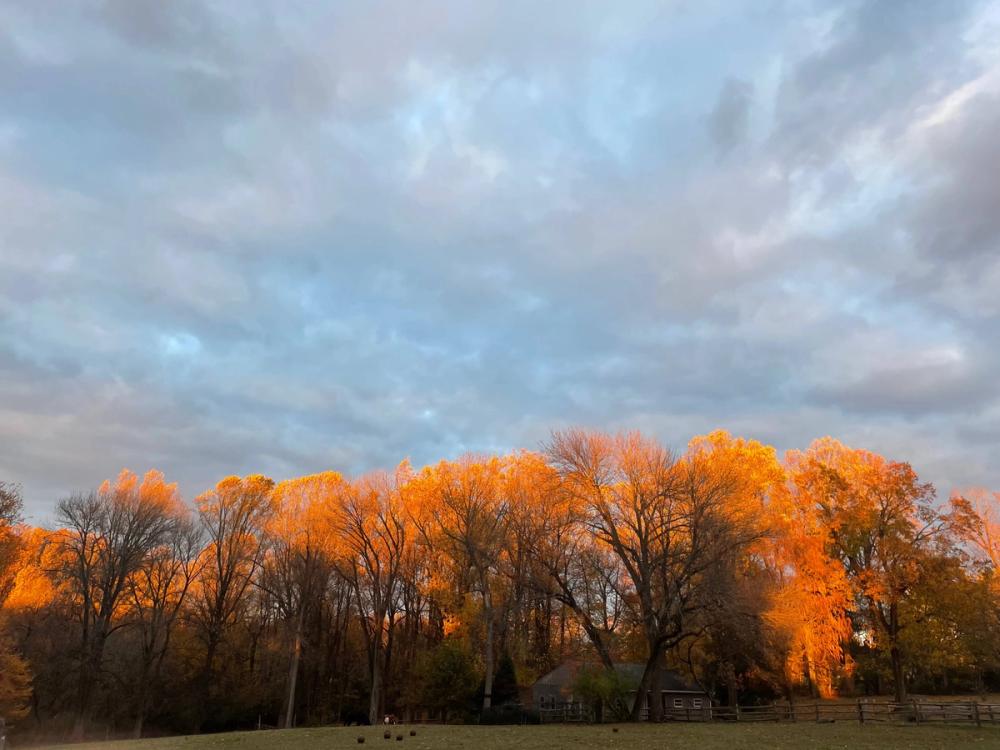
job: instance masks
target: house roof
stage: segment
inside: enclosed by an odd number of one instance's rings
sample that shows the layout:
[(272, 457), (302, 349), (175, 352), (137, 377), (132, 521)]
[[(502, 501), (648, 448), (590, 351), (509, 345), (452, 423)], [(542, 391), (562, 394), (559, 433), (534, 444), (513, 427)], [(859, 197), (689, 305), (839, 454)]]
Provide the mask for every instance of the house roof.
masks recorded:
[[(598, 663), (574, 660), (565, 662), (538, 679), (533, 686), (563, 689), (571, 688), (580, 670), (586, 667), (594, 668), (602, 666)], [(688, 692), (701, 694), (705, 693), (682, 674), (673, 670), (660, 669), (656, 677), (656, 683), (653, 689), (668, 692)], [(637, 686), (641, 680), (646, 664), (621, 662), (614, 664), (615, 671), (630, 685)]]

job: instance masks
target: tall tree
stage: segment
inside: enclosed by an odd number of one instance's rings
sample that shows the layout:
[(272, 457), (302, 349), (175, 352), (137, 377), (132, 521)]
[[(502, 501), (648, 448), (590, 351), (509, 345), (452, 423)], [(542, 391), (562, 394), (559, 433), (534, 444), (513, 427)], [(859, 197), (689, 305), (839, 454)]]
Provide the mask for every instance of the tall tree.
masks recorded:
[(0, 717), (11, 719), (19, 718), (27, 713), (27, 705), (31, 690), (31, 677), (29, 665), (17, 651), (8, 635), (3, 609), (6, 600), (14, 588), (16, 570), (22, 547), (21, 537), (18, 528), (22, 519), (23, 501), (19, 486), (12, 483), (0, 481)]
[(863, 617), (862, 634), (889, 658), (896, 701), (904, 701), (907, 692), (905, 662), (901, 633), (910, 623), (908, 605), (913, 590), (924, 582), (929, 557), (949, 543), (950, 522), (934, 508), (934, 488), (928, 483), (922, 482), (909, 464), (891, 461), (871, 452), (849, 448), (828, 437), (814, 442), (806, 452), (789, 452), (789, 467), (800, 502), (814, 505), (824, 526), (829, 551), (841, 562), (853, 588), (859, 616)]
[(430, 541), (430, 546), (442, 552), (453, 567), (453, 573), (461, 591), (470, 590), (478, 594), (484, 633), (483, 651), (484, 679), (483, 711), (491, 709), (496, 657), (496, 635), (503, 597), (500, 593), (505, 584), (502, 567), (509, 540), (511, 503), (503, 487), (504, 462), (498, 457), (476, 457), (468, 456), (456, 462), (442, 462), (421, 477), (425, 485), (430, 488), (429, 511), (422, 516), (420, 526), (423, 536)]
[(74, 593), (80, 634), (77, 691), (77, 712), (72, 735), (78, 739), (83, 737), (92, 710), (94, 695), (103, 667), (105, 645), (112, 633), (125, 623), (115, 620), (129, 580), (146, 563), (149, 556), (164, 540), (177, 523), (169, 503), (177, 488), (165, 483), (162, 474), (151, 470), (140, 483), (136, 475), (125, 469), (114, 483), (105, 482), (97, 492), (74, 496), (58, 502), (57, 519), (64, 528), (59, 539), (64, 561), (60, 574)]
[[(571, 492), (565, 491), (557, 472), (539, 454), (529, 454), (522, 457), (511, 491), (514, 527), (527, 549), (530, 563), (530, 585), (548, 601), (571, 610), (605, 668), (613, 671), (616, 634), (625, 614), (624, 589), (624, 570), (618, 557), (592, 535), (586, 525), (586, 509)], [(552, 613), (546, 611), (535, 615), (547, 623)], [(566, 656), (560, 652), (557, 659)]]
[(19, 486), (8, 482), (0, 481), (0, 607), (14, 585), (15, 564), (20, 548), (20, 536), (18, 532), (18, 527), (22, 520), (23, 502)]
[(232, 476), (220, 481), (215, 489), (196, 498), (198, 519), (206, 538), (202, 572), (192, 593), (193, 616), (204, 650), (200, 679), (203, 712), (209, 711), (213, 699), (216, 659), (220, 646), (247, 603), (246, 595), (263, 561), (265, 532), (268, 520), (273, 512), (273, 480), (261, 475), (249, 475), (243, 478)]
[[(633, 602), (634, 616), (644, 636), (647, 658), (637, 695), (650, 696), (659, 669), (663, 666), (665, 652), (699, 630), (695, 615), (717, 603), (713, 588), (719, 566), (727, 564), (731, 557), (761, 535), (754, 516), (730, 505), (739, 485), (729, 466), (711, 461), (703, 452), (693, 451), (678, 460), (664, 447), (636, 433), (609, 435), (578, 430), (554, 433), (547, 449), (550, 459), (563, 476), (566, 488), (584, 505), (585, 522), (591, 533), (621, 561), (630, 590), (622, 592), (624, 601)], [(663, 707), (658, 695), (650, 697), (650, 719), (660, 719)], [(637, 699), (633, 708), (632, 720), (639, 719), (644, 701)]]
[(403, 567), (411, 537), (409, 520), (401, 501), (400, 487), (408, 477), (408, 465), (402, 465), (395, 475), (375, 473), (340, 487), (329, 509), (331, 530), (341, 542), (335, 556), (337, 572), (350, 584), (354, 594), (367, 647), (370, 682), (368, 717), (371, 724), (378, 721), (383, 708), (383, 681), (386, 668), (386, 656), (391, 645), (402, 586)]
[(268, 525), (269, 548), (261, 578), (261, 584), (278, 606), (291, 634), (285, 710), (283, 720), (284, 728), (291, 728), (294, 724), (297, 685), (305, 622), (310, 609), (317, 605), (330, 573), (331, 548), (322, 523), (323, 508), (333, 501), (344, 483), (342, 476), (334, 471), (280, 482), (275, 489), (275, 512)]
[(153, 691), (157, 687), (176, 624), (182, 612), (192, 584), (200, 573), (206, 561), (201, 554), (202, 530), (191, 518), (188, 509), (175, 499), (170, 512), (176, 517), (176, 523), (160, 544), (152, 550), (146, 561), (129, 579), (127, 586), (127, 603), (138, 632), (140, 644), (139, 664), (135, 678), (135, 698), (136, 708), (132, 735), (136, 738), (141, 738)]
[(993, 571), (1000, 571), (1000, 492), (992, 492), (983, 488), (973, 488), (954, 493), (952, 499), (952, 508), (962, 508), (970, 522), (960, 530), (962, 535)]

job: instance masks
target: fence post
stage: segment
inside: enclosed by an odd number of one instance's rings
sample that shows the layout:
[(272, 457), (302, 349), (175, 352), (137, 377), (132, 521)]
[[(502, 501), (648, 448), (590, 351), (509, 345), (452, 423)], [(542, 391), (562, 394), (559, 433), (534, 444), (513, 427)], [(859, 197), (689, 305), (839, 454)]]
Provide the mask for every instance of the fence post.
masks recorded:
[(911, 702), (913, 710), (914, 721), (918, 726), (920, 723), (920, 711), (918, 702), (914, 699), (912, 699)]
[(740, 708), (738, 702), (735, 707), (735, 718), (738, 723), (740, 719)]
[(981, 722), (979, 710), (977, 702), (972, 702), (973, 716), (977, 727), (981, 727)]
[(790, 720), (794, 723), (796, 722), (795, 707), (794, 703), (790, 702), (789, 707), (789, 716)]
[(820, 718), (820, 709), (819, 704), (817, 701), (815, 704), (814, 702), (815, 715), (815, 719), (817, 723), (819, 722)]
[(864, 723), (864, 710), (862, 700), (859, 698), (857, 702), (858, 708), (858, 713), (859, 723), (862, 724)]

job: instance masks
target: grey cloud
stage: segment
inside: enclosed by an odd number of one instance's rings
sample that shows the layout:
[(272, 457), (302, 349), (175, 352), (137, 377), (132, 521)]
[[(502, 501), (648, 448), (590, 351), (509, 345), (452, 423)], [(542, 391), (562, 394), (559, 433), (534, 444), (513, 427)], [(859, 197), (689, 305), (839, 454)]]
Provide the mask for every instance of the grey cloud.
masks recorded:
[[(938, 483), (1000, 482), (987, 458), (999, 443), (988, 429), (1000, 364), (979, 352), (989, 333), (984, 316), (942, 306), (944, 288), (987, 295), (993, 226), (983, 212), (993, 194), (970, 170), (994, 157), (986, 132), (995, 115), (991, 98), (976, 98), (926, 142), (899, 139), (934, 102), (987, 72), (968, 56), (962, 32), (973, 12), (932, 4), (927, 11), (847, 3), (820, 40), (800, 34), (818, 23), (809, 7), (791, 5), (765, 17), (755, 6), (632, 4), (612, 13), (604, 3), (434, 3), (377, 9), (361, 4), (286, 3), (249, 10), (241, 3), (11, 4), (0, 10), (6, 33), (0, 60), (0, 198), (9, 209), (0, 216), (0, 476), (24, 483), (33, 514), (43, 518), (60, 494), (95, 484), (121, 468), (162, 468), (190, 498), (229, 472), (266, 471), (279, 477), (330, 468), (357, 472), (410, 457), (418, 464), (467, 451), (533, 447), (554, 427), (577, 423), (647, 429), (678, 448), (693, 434), (722, 426), (790, 448), (827, 433), (913, 462)], [(922, 367), (927, 352), (961, 351), (969, 367)], [(889, 373), (881, 363), (884, 351), (908, 369)]]
[(819, 388), (816, 394), (821, 402), (833, 403), (857, 414), (898, 413), (914, 417), (943, 412), (949, 413), (974, 412), (993, 402), (1000, 392), (1000, 384), (992, 371), (975, 372), (951, 363), (932, 363), (899, 366), (889, 362), (853, 381)]
[(994, 173), (1000, 168), (1000, 147), (995, 134), (1000, 131), (1000, 91), (977, 95), (963, 105), (957, 116), (959, 123), (945, 123), (931, 128), (926, 179), (932, 186), (910, 218), (916, 246), (925, 255), (943, 262), (966, 261), (974, 264), (1000, 252), (1000, 187)]
[(723, 153), (728, 152), (744, 140), (747, 136), (753, 92), (753, 84), (737, 79), (728, 79), (722, 87), (715, 106), (708, 119), (709, 133), (717, 148)]
[(773, 135), (775, 148), (792, 165), (805, 163), (818, 166), (835, 157), (846, 142), (862, 133), (878, 133), (890, 145), (899, 137), (928, 93), (964, 82), (973, 72), (957, 45), (977, 3), (947, 0), (907, 3), (887, 3), (859, 0), (842, 4), (834, 13), (830, 29), (814, 43), (817, 48), (804, 56), (782, 81), (776, 102), (778, 123)]

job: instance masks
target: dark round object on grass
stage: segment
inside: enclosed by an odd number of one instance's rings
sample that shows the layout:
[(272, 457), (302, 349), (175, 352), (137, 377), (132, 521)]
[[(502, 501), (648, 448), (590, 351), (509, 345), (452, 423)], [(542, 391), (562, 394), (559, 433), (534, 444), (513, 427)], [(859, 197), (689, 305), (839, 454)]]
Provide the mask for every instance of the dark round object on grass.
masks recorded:
[(362, 736), (358, 736), (357, 739), (358, 744), (362, 744), (365, 742), (365, 738)]
[(619, 728), (617, 727), (613, 727), (612, 731), (615, 733), (617, 733), (619, 730)]
[(385, 730), (383, 736), (385, 740), (387, 740), (391, 739), (391, 732), (387, 730)]
[(397, 734), (396, 737), (396, 741), (403, 741), (403, 735), (401, 734)]
[(412, 729), (409, 732), (409, 733), (411, 737), (416, 736), (416, 730)]

